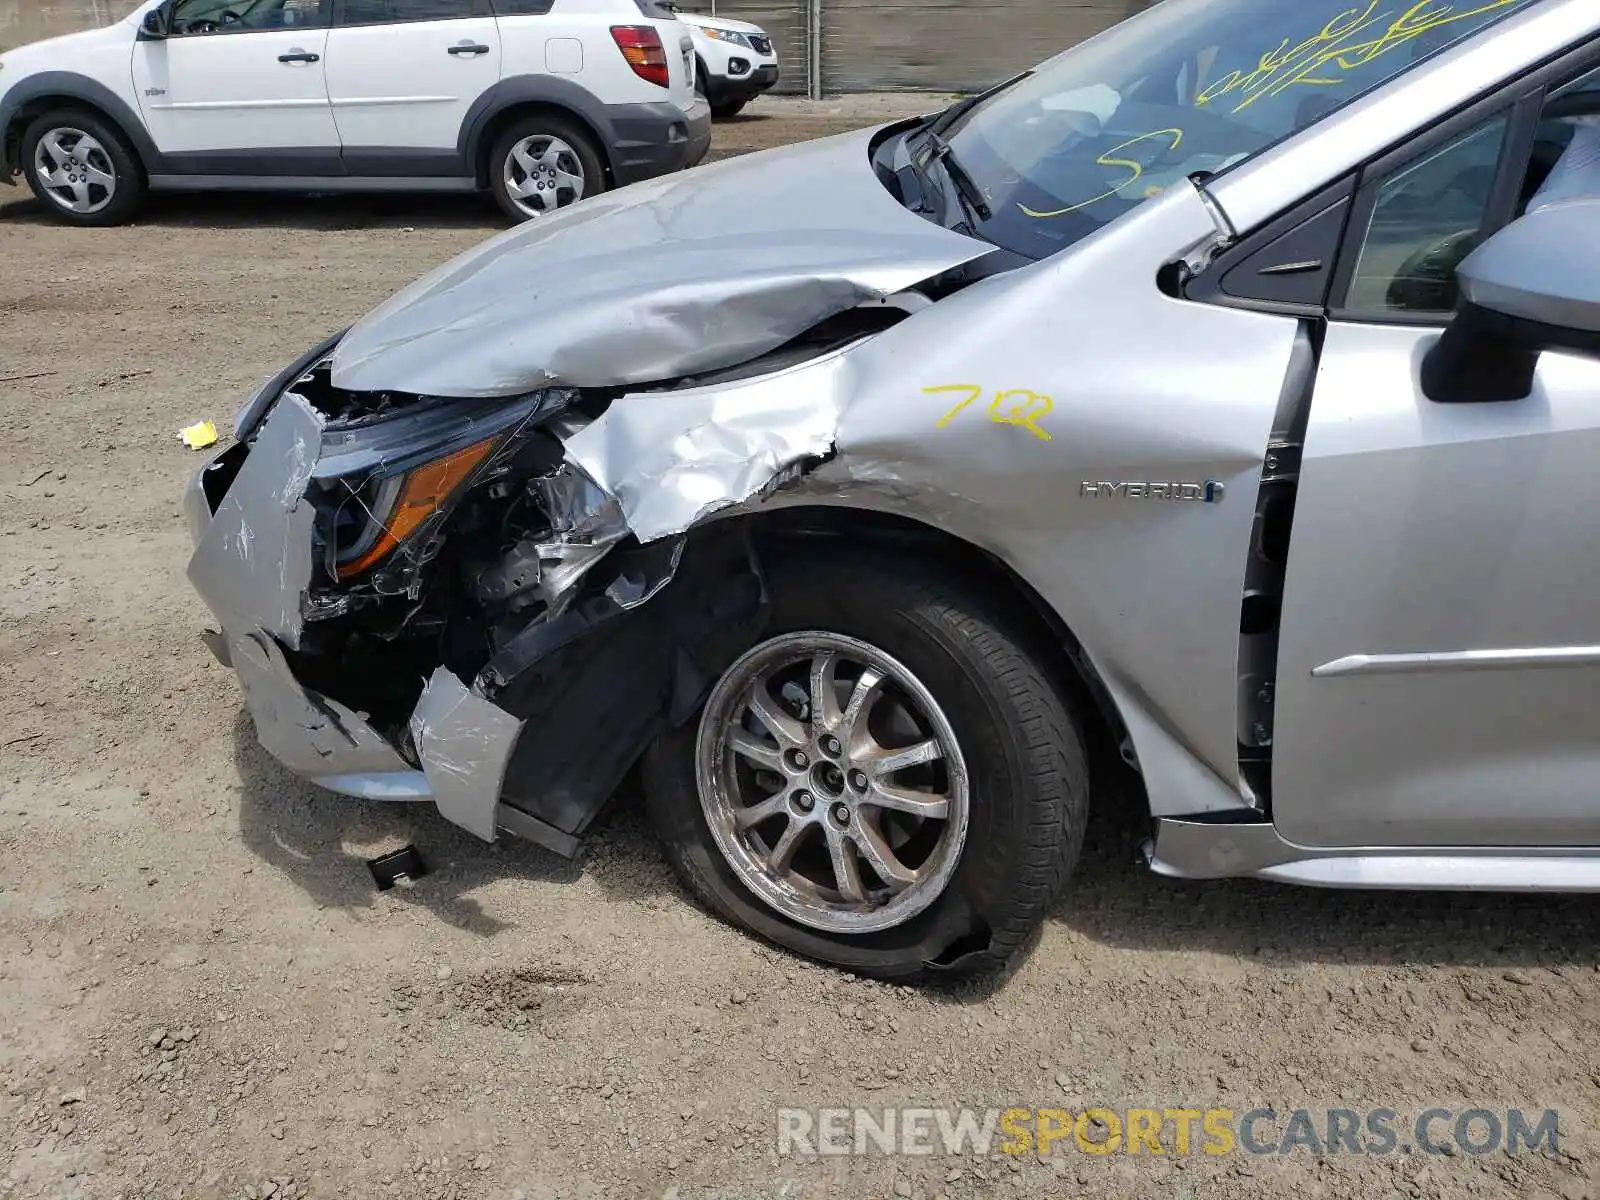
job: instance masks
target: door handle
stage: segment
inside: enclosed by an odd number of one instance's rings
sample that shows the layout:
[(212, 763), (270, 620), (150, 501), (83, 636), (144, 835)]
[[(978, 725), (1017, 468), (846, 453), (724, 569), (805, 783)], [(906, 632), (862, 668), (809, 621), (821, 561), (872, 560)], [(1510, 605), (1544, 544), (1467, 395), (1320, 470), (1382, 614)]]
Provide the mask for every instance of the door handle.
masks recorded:
[(447, 53), (456, 56), (475, 56), (490, 53), (491, 47), (479, 44), (462, 43), (448, 48)]
[(320, 61), (320, 55), (296, 49), (285, 54), (278, 56), (278, 61), (285, 64), (296, 63), (315, 63)]

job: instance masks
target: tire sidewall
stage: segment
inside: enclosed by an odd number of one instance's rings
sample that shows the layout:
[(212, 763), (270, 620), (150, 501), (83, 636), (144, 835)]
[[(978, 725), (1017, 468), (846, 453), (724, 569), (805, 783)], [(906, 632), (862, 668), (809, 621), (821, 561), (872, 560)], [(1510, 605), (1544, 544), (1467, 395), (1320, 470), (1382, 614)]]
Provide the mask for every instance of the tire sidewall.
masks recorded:
[[(956, 942), (1008, 924), (1018, 898), (1014, 887), (1031, 822), (1039, 821), (1039, 801), (1030, 788), (1034, 767), (1015, 733), (1016, 713), (1011, 712), (1003, 692), (985, 673), (979, 656), (938, 613), (916, 605), (896, 610), (889, 596), (858, 596), (847, 585), (818, 589), (780, 577), (773, 580), (773, 619), (762, 640), (793, 632), (822, 631), (856, 637), (898, 660), (931, 692), (955, 730), (969, 779), (969, 828), (956, 869), (944, 892), (923, 912), (893, 929), (866, 935), (834, 935), (789, 921), (755, 896), (723, 858), (710, 833), (695, 784), (695, 748), (700, 716), (660, 742), (647, 762), (652, 809), (658, 828), (696, 891), (724, 916), (812, 957), (886, 977), (911, 977)], [(882, 578), (871, 571), (857, 574), (860, 579)]]
[[(146, 185), (142, 166), (119, 129), (96, 115), (78, 108), (49, 111), (32, 122), (24, 131), (20, 147), (24, 176), (40, 205), (57, 220), (85, 227), (101, 227), (119, 224), (131, 217), (143, 200)], [(92, 214), (78, 214), (61, 206), (40, 183), (36, 167), (37, 145), (52, 130), (75, 127), (99, 141), (112, 161), (116, 174), (116, 191), (107, 206)]]
[(585, 177), (584, 195), (577, 203), (609, 190), (609, 183), (604, 164), (591, 138), (570, 123), (554, 117), (534, 116), (516, 120), (497, 138), (490, 155), (488, 170), (490, 189), (505, 215), (516, 224), (539, 219), (522, 211), (511, 198), (505, 186), (505, 165), (512, 149), (517, 143), (530, 136), (545, 135), (558, 138), (572, 147), (583, 168)]

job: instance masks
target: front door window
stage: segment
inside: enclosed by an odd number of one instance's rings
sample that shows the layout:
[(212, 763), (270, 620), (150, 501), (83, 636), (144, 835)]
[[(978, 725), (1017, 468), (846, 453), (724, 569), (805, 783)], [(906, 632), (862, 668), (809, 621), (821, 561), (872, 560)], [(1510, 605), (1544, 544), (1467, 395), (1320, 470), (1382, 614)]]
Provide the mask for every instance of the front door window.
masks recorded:
[(172, 12), (171, 33), (177, 36), (190, 36), (220, 33), (289, 29), (326, 26), (331, 0), (180, 0)]
[(1494, 188), (1508, 118), (1503, 113), (1426, 157), (1400, 170), (1382, 184), (1363, 239), (1345, 308), (1353, 318), (1427, 314), (1446, 316), (1455, 310), (1458, 297), (1455, 269), (1479, 242)]

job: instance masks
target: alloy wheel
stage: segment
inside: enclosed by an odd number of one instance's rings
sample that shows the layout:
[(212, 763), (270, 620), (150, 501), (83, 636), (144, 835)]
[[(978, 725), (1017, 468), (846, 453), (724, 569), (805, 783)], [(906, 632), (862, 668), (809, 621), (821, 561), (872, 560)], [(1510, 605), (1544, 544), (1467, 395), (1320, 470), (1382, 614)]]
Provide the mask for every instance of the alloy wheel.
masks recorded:
[(696, 777), (703, 812), (719, 849), (744, 884), (771, 907), (802, 925), (832, 933), (865, 934), (900, 926), (932, 904), (949, 884), (961, 855), (970, 817), (968, 774), (953, 728), (931, 693), (903, 664), (864, 642), (830, 632), (804, 632), (779, 636), (746, 653), (716, 684), (704, 710), (696, 739)]
[(533, 135), (522, 139), (513, 145), (503, 164), (504, 181), (508, 195), (517, 208), (528, 216), (537, 217), (574, 203), (584, 197), (586, 180), (582, 163), (572, 146), (560, 138), (549, 135)]
[(53, 202), (66, 211), (85, 216), (100, 212), (112, 202), (117, 190), (116, 166), (105, 147), (93, 136), (76, 128), (65, 127), (49, 130), (37, 143), (34, 166), (40, 185)]

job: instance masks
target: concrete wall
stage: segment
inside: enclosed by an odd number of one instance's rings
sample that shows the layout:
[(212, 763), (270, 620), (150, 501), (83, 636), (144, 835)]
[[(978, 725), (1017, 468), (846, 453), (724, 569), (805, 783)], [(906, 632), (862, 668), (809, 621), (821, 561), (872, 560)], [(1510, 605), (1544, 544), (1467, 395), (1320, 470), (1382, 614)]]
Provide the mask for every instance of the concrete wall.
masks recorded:
[(976, 90), (1019, 72), (1149, 6), (1152, 0), (737, 0), (679, 0), (686, 9), (753, 21), (772, 33), (785, 66), (781, 91), (797, 92), (806, 90), (808, 30), (814, 3), (821, 14), (822, 84), (827, 95), (862, 90)]
[(42, 38), (89, 28), (108, 23), (125, 15), (137, 5), (137, 0), (0, 0), (0, 48), (12, 47)]
[[(1153, 0), (821, 0), (823, 85), (828, 94), (862, 90), (952, 90), (981, 87), (1021, 70), (1147, 6)], [(0, 48), (90, 27), (119, 18), (136, 6), (137, 0), (0, 0)], [(772, 33), (785, 66), (783, 91), (805, 91), (810, 0), (683, 0), (683, 8), (753, 20)]]

